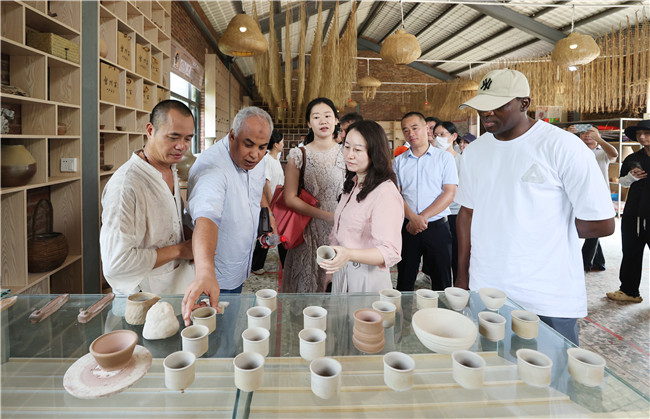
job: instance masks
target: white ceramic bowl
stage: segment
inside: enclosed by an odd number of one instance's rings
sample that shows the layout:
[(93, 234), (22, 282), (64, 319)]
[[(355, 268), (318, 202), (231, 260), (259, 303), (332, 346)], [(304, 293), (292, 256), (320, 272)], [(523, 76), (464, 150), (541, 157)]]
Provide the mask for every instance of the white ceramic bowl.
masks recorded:
[(458, 287), (447, 287), (444, 291), (447, 302), (450, 308), (454, 310), (459, 311), (463, 309), (467, 305), (469, 298), (470, 293), (466, 290)]
[(582, 384), (591, 387), (600, 386), (604, 379), (604, 371), (606, 364), (605, 359), (597, 353), (581, 348), (570, 348), (567, 350), (568, 358), (568, 369), (573, 379)]
[(506, 302), (507, 296), (504, 292), (498, 289), (494, 288), (481, 288), (478, 292), (481, 300), (488, 309), (496, 311), (501, 308)]
[(467, 349), (474, 343), (478, 334), (478, 329), (472, 320), (459, 313), (451, 310), (440, 308), (429, 308), (417, 311), (412, 318), (412, 325), (416, 335), (423, 344), (429, 349), (436, 352), (448, 354), (456, 350)]

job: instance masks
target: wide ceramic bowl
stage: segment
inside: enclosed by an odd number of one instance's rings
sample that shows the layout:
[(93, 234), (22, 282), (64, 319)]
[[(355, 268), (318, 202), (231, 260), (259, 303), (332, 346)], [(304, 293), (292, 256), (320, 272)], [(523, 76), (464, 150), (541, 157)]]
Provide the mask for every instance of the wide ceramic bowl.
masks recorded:
[(108, 371), (112, 371), (119, 370), (125, 367), (131, 359), (133, 353), (139, 336), (133, 331), (127, 330), (117, 330), (105, 334), (99, 337), (92, 342), (89, 349), (96, 361), (103, 370)]
[(438, 308), (428, 308), (417, 311), (412, 318), (412, 325), (416, 335), (421, 342), (429, 349), (436, 352), (448, 354), (456, 350), (468, 349), (475, 341), (478, 334), (478, 329), (472, 320), (459, 313), (448, 309)]
[(507, 296), (504, 292), (498, 289), (494, 288), (489, 288), (481, 288), (478, 292), (481, 300), (488, 309), (496, 311), (502, 307), (506, 303)]

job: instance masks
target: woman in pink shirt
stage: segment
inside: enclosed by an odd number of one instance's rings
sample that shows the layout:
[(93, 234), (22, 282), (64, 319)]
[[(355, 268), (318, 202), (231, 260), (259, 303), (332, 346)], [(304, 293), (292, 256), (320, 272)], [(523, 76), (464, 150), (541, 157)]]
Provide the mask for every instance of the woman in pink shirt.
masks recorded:
[(343, 191), (334, 215), (334, 224), (330, 237), (330, 243), (337, 253), (334, 259), (322, 262), (320, 266), (329, 274), (333, 274), (332, 293), (362, 292), (374, 292), (387, 288), (393, 288), (389, 268), (401, 260), (401, 229), (404, 217), (404, 205), (403, 200), (396, 186), (396, 178), (391, 165), (391, 155), (385, 133), (379, 124), (373, 121), (364, 120), (350, 126), (345, 137), (343, 153), (347, 169)]

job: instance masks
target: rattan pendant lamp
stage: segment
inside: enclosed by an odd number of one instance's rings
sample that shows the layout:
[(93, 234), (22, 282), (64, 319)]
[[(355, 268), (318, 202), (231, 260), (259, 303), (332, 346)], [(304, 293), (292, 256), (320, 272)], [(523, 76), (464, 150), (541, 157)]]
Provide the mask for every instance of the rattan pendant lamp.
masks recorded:
[(553, 50), (551, 56), (551, 61), (561, 67), (567, 68), (571, 71), (576, 71), (578, 66), (588, 64), (597, 58), (600, 54), (600, 49), (592, 37), (588, 35), (580, 34), (574, 31), (575, 4), (573, 10), (571, 28), (571, 33), (565, 38), (558, 41)]
[(228, 25), (226, 30), (218, 42), (218, 46), (221, 52), (228, 56), (245, 57), (262, 54), (268, 50), (268, 44), (266, 39), (262, 34), (260, 28), (253, 18), (245, 14), (238, 14), (232, 18)]
[(383, 43), (380, 51), (380, 55), (383, 60), (389, 63), (399, 65), (406, 65), (418, 59), (421, 54), (421, 49), (416, 37), (414, 35), (410, 34), (405, 31), (403, 7), (402, 5), (402, 1), (400, 0), (400, 6), (402, 22), (402, 29), (399, 29), (394, 33), (387, 37)]
[(368, 99), (374, 100), (376, 94), (377, 88), (381, 86), (381, 82), (377, 79), (369, 75), (369, 60), (367, 60), (368, 75), (367, 75), (360, 79), (357, 83), (362, 89), (363, 93), (363, 98), (364, 102), (368, 102)]

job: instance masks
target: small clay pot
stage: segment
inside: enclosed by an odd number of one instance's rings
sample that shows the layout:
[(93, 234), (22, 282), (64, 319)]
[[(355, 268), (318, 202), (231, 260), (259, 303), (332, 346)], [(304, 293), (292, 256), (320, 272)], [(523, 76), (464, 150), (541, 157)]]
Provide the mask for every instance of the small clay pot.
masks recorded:
[(507, 296), (504, 292), (498, 289), (494, 288), (486, 288), (488, 287), (479, 289), (479, 294), (480, 298), (486, 307), (487, 309), (495, 311), (501, 308), (506, 302)]
[(134, 331), (126, 330), (118, 330), (104, 334), (92, 342), (89, 349), (91, 353), (101, 368), (106, 371), (114, 371), (119, 370), (125, 367), (131, 359), (135, 347), (138, 340), (138, 336)]
[(128, 324), (135, 325), (144, 325), (146, 318), (147, 311), (162, 297), (151, 293), (139, 292), (129, 296), (126, 303), (125, 320)]
[(469, 292), (464, 289), (456, 287), (447, 287), (444, 291), (448, 304), (453, 310), (459, 311), (463, 309), (467, 305), (469, 298)]
[(354, 313), (354, 326), (359, 332), (370, 335), (375, 335), (381, 333), (383, 334), (383, 318), (381, 314), (375, 310), (366, 308), (357, 310)]
[(5, 145), (3, 144), (1, 148), (1, 181), (2, 187), (9, 187), (22, 186), (28, 183), (37, 171), (37, 162), (24, 145)]
[(61, 136), (61, 135), (65, 135), (67, 131), (67, 126), (64, 124), (59, 124), (57, 128), (57, 134)]
[(357, 338), (360, 341), (369, 344), (376, 344), (380, 342), (380, 341), (384, 339), (384, 335), (383, 330), (379, 333), (368, 334), (361, 332), (355, 327), (353, 329), (353, 336)]
[(303, 311), (303, 320), (305, 329), (310, 328), (317, 328), (325, 331), (327, 327), (327, 311), (325, 308), (318, 306), (307, 306)]
[(381, 342), (369, 344), (360, 340), (353, 335), (352, 338), (353, 344), (356, 348), (362, 352), (370, 354), (378, 353), (384, 348), (385, 344), (385, 338), (382, 337)]

